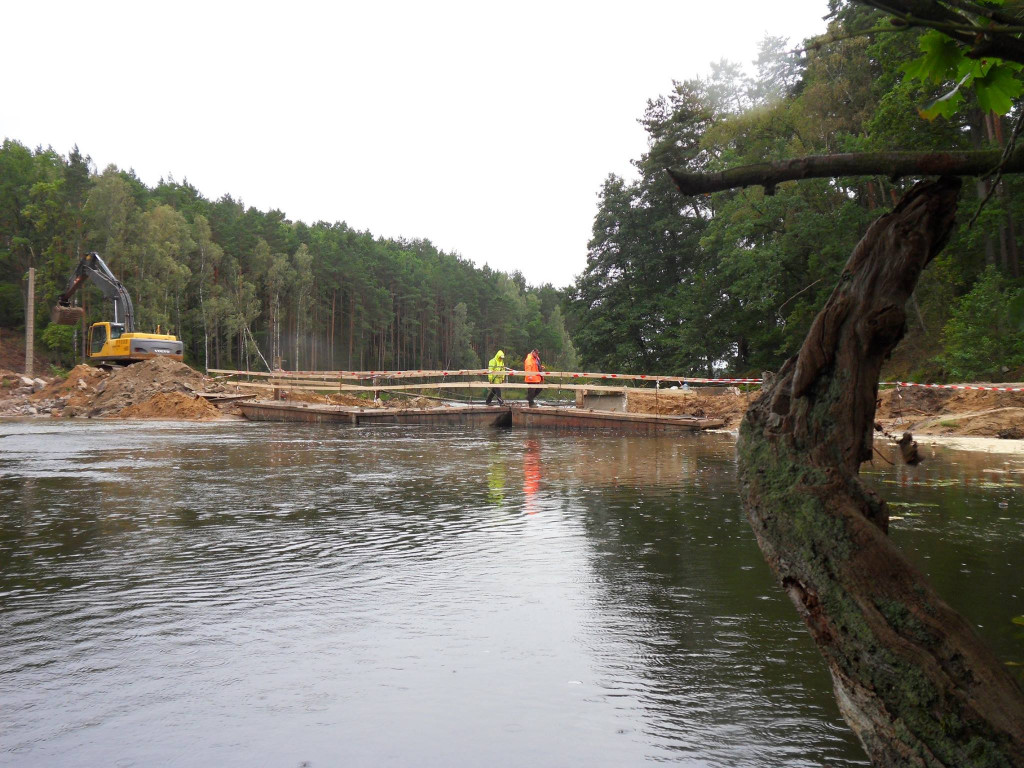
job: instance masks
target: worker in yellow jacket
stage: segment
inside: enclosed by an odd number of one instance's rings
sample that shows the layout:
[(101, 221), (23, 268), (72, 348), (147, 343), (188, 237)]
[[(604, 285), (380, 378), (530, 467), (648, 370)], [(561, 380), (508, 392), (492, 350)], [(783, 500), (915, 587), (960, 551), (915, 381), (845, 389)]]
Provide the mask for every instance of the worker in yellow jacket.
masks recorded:
[[(498, 350), (494, 357), (488, 362), (488, 381), (492, 384), (498, 384), (504, 382), (506, 378), (504, 359), (504, 351)], [(505, 405), (501, 395), (501, 391), (499, 387), (492, 387), (490, 390), (486, 399), (486, 404), (490, 405), (492, 399), (496, 397), (499, 405)]]

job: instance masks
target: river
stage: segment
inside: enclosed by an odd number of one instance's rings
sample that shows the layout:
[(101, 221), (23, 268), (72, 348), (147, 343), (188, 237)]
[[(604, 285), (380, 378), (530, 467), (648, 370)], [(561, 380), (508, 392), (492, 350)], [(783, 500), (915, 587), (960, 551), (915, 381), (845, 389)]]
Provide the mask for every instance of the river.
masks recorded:
[[(685, 766), (865, 766), (863, 753), (838, 714), (824, 665), (788, 600), (774, 583), (739, 506), (731, 435), (711, 434), (667, 438), (518, 431), (232, 423), (51, 422), (0, 422), (0, 765), (15, 766), (627, 766), (666, 761)], [(925, 446), (923, 465), (912, 469), (876, 461), (865, 477), (893, 503), (893, 538), (1006, 660), (1024, 661), (1024, 640), (1009, 619), (1024, 612), (1024, 456)]]

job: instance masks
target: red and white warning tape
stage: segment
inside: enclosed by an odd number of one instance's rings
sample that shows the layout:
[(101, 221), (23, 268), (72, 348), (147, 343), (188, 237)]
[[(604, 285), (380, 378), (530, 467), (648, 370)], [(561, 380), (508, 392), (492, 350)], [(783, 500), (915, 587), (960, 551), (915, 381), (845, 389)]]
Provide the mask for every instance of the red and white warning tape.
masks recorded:
[[(494, 373), (485, 369), (363, 371), (291, 371), (259, 372), (210, 369), (209, 373), (226, 374), (232, 376), (259, 376), (275, 378), (311, 378), (327, 380), (336, 378), (375, 379), (379, 381), (383, 379), (484, 376)], [(660, 385), (707, 384), (711, 385), (762, 384), (762, 378), (708, 378), (662, 375), (546, 371), (532, 372), (516, 369), (505, 369), (501, 375), (512, 377), (522, 377), (531, 373), (545, 378), (638, 381), (656, 382)], [(975, 385), (971, 384), (933, 384), (899, 381), (879, 383), (883, 386), (894, 386), (904, 388), (915, 387), (952, 390), (968, 390), (1006, 392), (1024, 392), (1024, 387)]]
[(958, 390), (974, 390), (987, 391), (1010, 392), (1019, 392), (1024, 391), (1024, 387), (1011, 387), (989, 386), (958, 384), (926, 384), (911, 382), (881, 382), (881, 384), (902, 387), (916, 387), (937, 389)]

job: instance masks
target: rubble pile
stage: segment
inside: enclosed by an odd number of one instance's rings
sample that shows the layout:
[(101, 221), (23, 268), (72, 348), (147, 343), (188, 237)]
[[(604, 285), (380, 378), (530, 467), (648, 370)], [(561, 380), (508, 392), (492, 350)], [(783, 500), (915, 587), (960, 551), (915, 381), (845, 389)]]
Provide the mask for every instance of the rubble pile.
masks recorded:
[(91, 417), (106, 416), (122, 416), (122, 411), (145, 402), (157, 394), (174, 392), (195, 397), (194, 393), (206, 391), (203, 375), (183, 363), (166, 358), (157, 358), (113, 370), (97, 387), (97, 391), (90, 408), (85, 414)]
[(23, 415), (34, 415), (38, 413), (38, 408), (28, 402), (29, 397), (45, 389), (48, 385), (48, 380), (37, 377), (31, 377), (5, 369), (0, 369), (0, 413), (5, 402), (16, 402), (23, 410)]
[(164, 358), (158, 358), (111, 370), (79, 364), (64, 378), (30, 379), (6, 371), (0, 372), (0, 416), (23, 416), (44, 415), (67, 418), (79, 417), (154, 418), (176, 420), (191, 420), (221, 418), (223, 413), (195, 392), (224, 392), (229, 390), (180, 362)]

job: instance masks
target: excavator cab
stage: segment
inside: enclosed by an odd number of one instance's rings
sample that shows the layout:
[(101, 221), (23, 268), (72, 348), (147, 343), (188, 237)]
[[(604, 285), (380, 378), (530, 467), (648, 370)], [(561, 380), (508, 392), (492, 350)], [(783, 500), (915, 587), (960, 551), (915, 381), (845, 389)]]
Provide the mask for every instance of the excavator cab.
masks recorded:
[(89, 356), (103, 357), (105, 352), (104, 348), (107, 344), (121, 337), (124, 332), (124, 325), (119, 323), (101, 322), (91, 326), (89, 334)]
[(100, 355), (108, 337), (107, 328), (106, 324), (102, 323), (97, 323), (90, 327), (89, 338), (89, 352), (90, 356), (95, 356)]

